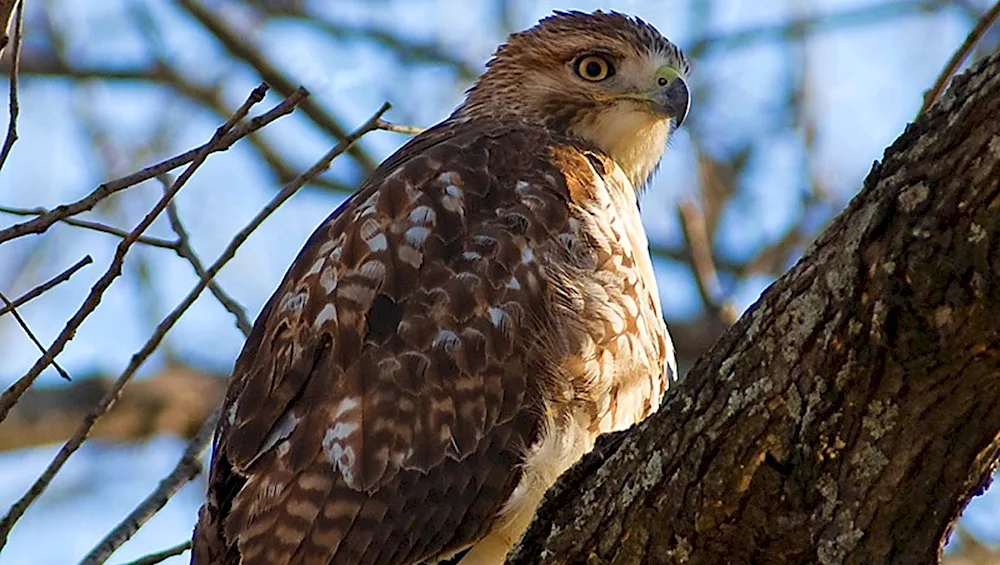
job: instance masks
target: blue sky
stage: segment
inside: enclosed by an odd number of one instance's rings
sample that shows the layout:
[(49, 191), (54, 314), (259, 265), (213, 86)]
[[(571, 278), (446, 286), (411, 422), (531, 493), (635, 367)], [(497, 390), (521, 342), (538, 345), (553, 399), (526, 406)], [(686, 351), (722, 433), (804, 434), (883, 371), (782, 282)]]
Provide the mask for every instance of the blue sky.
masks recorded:
[[(808, 170), (824, 178), (835, 212), (857, 191), (866, 172), (919, 109), (922, 94), (968, 31), (968, 22), (955, 11), (944, 10), (818, 33), (793, 53), (777, 42), (762, 42), (742, 49), (710, 51), (693, 62), (695, 75), (716, 85), (708, 100), (695, 100), (692, 110), (708, 151), (722, 154), (743, 142), (758, 145), (737, 204), (725, 212), (719, 252), (731, 257), (746, 256), (797, 220)], [(168, 147), (152, 152), (161, 157), (206, 141), (220, 121), (163, 91), (132, 83), (94, 84), (83, 88), (63, 80), (25, 78), (21, 85), (20, 140), (0, 176), (0, 203), (17, 207), (51, 206), (82, 196), (104, 179), (137, 169), (126, 149), (144, 144), (162, 125), (150, 116), (169, 114)], [(180, 440), (165, 437), (130, 446), (86, 445), (17, 526), (0, 558), (3, 564), (63, 564), (77, 561), (172, 469), (184, 445)], [(427, 65), (403, 71), (392, 56), (369, 42), (330, 42), (301, 24), (283, 22), (259, 28), (259, 42), (273, 60), (347, 124), (359, 124), (386, 99), (394, 104), (389, 119), (426, 126), (445, 116), (463, 93), (452, 70)], [(139, 249), (137, 255), (149, 263), (155, 295), (152, 306), (130, 277), (136, 258), (58, 360), (72, 373), (96, 371), (117, 375), (148, 336), (151, 320), (171, 310), (196, 281), (188, 265), (164, 250)], [(69, 282), (20, 310), (43, 342), (50, 343), (111, 259), (116, 239), (57, 225), (47, 245), (26, 237), (0, 246), (0, 290), (14, 296), (90, 253), (96, 262)], [(209, 262), (274, 193), (275, 183), (252, 150), (239, 146), (208, 161), (176, 200), (200, 255)], [(525, 27), (555, 9), (615, 9), (643, 16), (683, 48), (697, 39), (787, 21), (797, 8), (809, 14), (832, 14), (869, 5), (862, 1), (770, 2), (719, 0), (699, 18), (687, 2), (513, 2), (518, 27)], [(492, 5), (445, 0), (418, 3), (397, 0), (372, 10), (362, 3), (337, 2), (336, 21), (394, 29), (416, 40), (439, 40), (454, 55), (478, 69), (501, 38)], [(247, 243), (218, 279), (254, 315), (265, 301), (304, 240), (343, 196), (307, 189), (285, 205)], [(129, 68), (147, 61), (143, 35), (121, 20), (131, 3), (126, 0), (57, 0), (50, 3), (76, 60)], [(154, 16), (170, 23), (162, 49), (195, 77), (218, 81), (226, 98), (234, 107), (258, 81), (249, 71), (226, 69), (221, 49), (168, 3), (146, 2)], [(206, 294), (166, 338), (171, 351), (194, 364), (227, 370), (243, 342), (225, 311)], [(692, 195), (696, 180), (690, 136), (680, 130), (642, 207), (651, 240), (674, 241), (681, 237), (671, 209), (677, 199)], [(196, 480), (111, 560), (120, 563), (188, 538), (204, 485)], [(799, 134), (786, 128), (776, 135), (766, 128), (786, 101), (774, 95), (802, 57), (809, 61), (809, 108), (817, 123), (816, 154), (806, 163)], [(55, 446), (0, 454), (0, 508), (16, 501), (53, 456)], [(266, 135), (303, 169), (329, 148), (331, 142), (302, 119), (287, 119), (268, 128)], [(682, 319), (697, 313), (698, 293), (688, 273), (672, 263), (659, 263), (656, 268), (668, 317)], [(0, 319), (0, 379), (6, 387), (32, 364), (38, 355), (8, 317)], [(100, 210), (102, 220), (132, 226), (162, 189), (148, 182), (123, 194), (116, 210)], [(974, 533), (1000, 539), (1000, 497), (995, 492), (974, 501), (964, 522)], [(105, 126), (120, 151), (111, 158), (110, 171), (90, 144), (80, 116)], [(753, 302), (771, 279), (758, 277), (727, 288), (741, 310)], [(364, 146), (381, 159), (405, 140), (398, 134), (379, 132), (364, 139)], [(340, 181), (357, 183), (357, 168), (344, 159), (330, 173)], [(163, 356), (156, 356), (141, 369), (140, 378), (162, 367)], [(151, 234), (170, 237), (166, 221), (155, 224)], [(36, 278), (19, 275), (26, 258)], [(50, 370), (39, 381), (52, 385), (59, 378)], [(16, 220), (0, 214), (0, 228)], [(165, 563), (187, 563), (187, 555)]]

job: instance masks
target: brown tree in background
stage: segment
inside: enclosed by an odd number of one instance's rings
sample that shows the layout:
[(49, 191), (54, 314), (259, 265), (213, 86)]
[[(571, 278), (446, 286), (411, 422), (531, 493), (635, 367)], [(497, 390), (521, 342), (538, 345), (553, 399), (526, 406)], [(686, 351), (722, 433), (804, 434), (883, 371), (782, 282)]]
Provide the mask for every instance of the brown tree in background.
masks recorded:
[[(555, 488), (513, 562), (931, 562), (968, 499), (984, 488), (996, 463), (1000, 408), (997, 241), (1000, 163), (1000, 66), (988, 28), (998, 8), (992, 8), (942, 75), (942, 86), (970, 50), (979, 62), (905, 132), (870, 174), (861, 193), (805, 254), (734, 326), (733, 281), (779, 275), (804, 251), (839, 204), (818, 167), (812, 167), (802, 194), (800, 222), (740, 259), (725, 252), (717, 240), (727, 207), (738, 205), (757, 145), (752, 138), (717, 151), (711, 126), (695, 112), (690, 134), (698, 171), (695, 191), (675, 209), (681, 242), (654, 241), (654, 254), (689, 270), (702, 303), (696, 318), (668, 320), (683, 366), (694, 368), (657, 416), (637, 429), (609, 439)], [(388, 28), (343, 24), (298, 2), (207, 3), (179, 0), (178, 7), (231, 61), (232, 73), (251, 71), (271, 87), (270, 110), (259, 110), (261, 90), (241, 105), (221, 87), (227, 76), (205, 77), (179, 62), (165, 40), (172, 32), (157, 15), (138, 7), (131, 14), (156, 57), (151, 64), (109, 65), (73, 58), (65, 24), (50, 4), (29, 2), (23, 15), (11, 4), (11, 38), (2, 62), (11, 75), (10, 114), (17, 118), (16, 81), (66, 80), (85, 102), (98, 84), (153, 84), (225, 124), (201, 147), (167, 159), (175, 126), (165, 118), (146, 145), (123, 145), (82, 103), (79, 119), (103, 162), (105, 182), (89, 194), (51, 209), (1, 206), (16, 221), (0, 226), (0, 248), (21, 244), (30, 248), (0, 276), (0, 315), (17, 331), (31, 332), (19, 311), (85, 269), (104, 271), (81, 303), (52, 310), (70, 321), (54, 340), (35, 340), (44, 353), (0, 398), (0, 446), (9, 450), (66, 440), (49, 470), (0, 523), (4, 538), (88, 436), (128, 443), (166, 432), (193, 439), (174, 473), (86, 558), (86, 563), (102, 563), (186, 482), (197, 476), (224, 374), (173, 352), (165, 336), (206, 288), (232, 314), (240, 330), (249, 329), (249, 317), (214, 277), (260, 224), (299, 189), (347, 193), (378, 162), (370, 145), (352, 143), (372, 130), (412, 131), (382, 119), (384, 108), (357, 129), (304, 90), (253, 33), (267, 22), (298, 22), (333, 40), (374, 45), (409, 69), (448, 68), (458, 92), (479, 69), (436, 39), (415, 39)], [(204, 162), (236, 143), (249, 145), (281, 191), (211, 262), (201, 260), (188, 233), (193, 224), (173, 202)], [(151, 300), (150, 339), (119, 374), (73, 375), (55, 360), (118, 278), (134, 282)], [(696, 102), (717, 96), (710, 78), (697, 72), (698, 58), (777, 42), (797, 53), (810, 34), (900, 18), (917, 11), (958, 10), (974, 21), (982, 9), (942, 2), (888, 3), (720, 35), (706, 34), (685, 49), (696, 62)], [(799, 131), (808, 156), (819, 160), (807, 83), (816, 71), (804, 55), (800, 71), (789, 80), (772, 128)], [(173, 310), (157, 311), (164, 302), (149, 274), (151, 253), (172, 253), (187, 263), (200, 281)], [(53, 268), (54, 251), (66, 237), (58, 228), (105, 232), (116, 250), (107, 266), (79, 257)], [(270, 131), (277, 118), (307, 125), (331, 139), (334, 147), (308, 170), (302, 155)], [(143, 362), (155, 353), (167, 356), (166, 371), (131, 382)], [(497, 3), (496, 35), (518, 28), (509, 3)], [(57, 388), (34, 383), (50, 364), (74, 382)], [(967, 540), (972, 553), (952, 559), (997, 560), (996, 554)], [(17, 161), (15, 119), (0, 163)], [(147, 231), (160, 215), (170, 228), (166, 238)], [(154, 188), (153, 197), (132, 197), (143, 181)], [(339, 155), (347, 174), (324, 172)], [(939, 89), (928, 88), (927, 103), (940, 97)], [(386, 99), (406, 98), (389, 89)]]

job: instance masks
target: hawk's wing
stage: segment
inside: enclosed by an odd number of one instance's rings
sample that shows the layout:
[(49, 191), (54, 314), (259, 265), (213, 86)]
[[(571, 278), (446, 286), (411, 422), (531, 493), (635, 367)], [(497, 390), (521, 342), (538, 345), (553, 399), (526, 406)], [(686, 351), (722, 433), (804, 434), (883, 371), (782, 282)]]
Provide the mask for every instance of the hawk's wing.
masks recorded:
[(492, 131), (460, 124), (421, 136), (391, 159), (311, 237), (260, 316), (236, 364), (216, 438), (208, 500), (199, 521), (192, 561), (201, 564), (377, 563), (383, 565), (407, 564), (459, 550), (482, 536), (518, 482), (524, 452), (538, 434), (542, 413), (537, 380), (545, 377), (546, 361), (532, 344), (540, 340), (548, 308), (537, 255), (555, 243), (568, 222), (566, 182), (548, 156), (545, 134), (497, 126)]

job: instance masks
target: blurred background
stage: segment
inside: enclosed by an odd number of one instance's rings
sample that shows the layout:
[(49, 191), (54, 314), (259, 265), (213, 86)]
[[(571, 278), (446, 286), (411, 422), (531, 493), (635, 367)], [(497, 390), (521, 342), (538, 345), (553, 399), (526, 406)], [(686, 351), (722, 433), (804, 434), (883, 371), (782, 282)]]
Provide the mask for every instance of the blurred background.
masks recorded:
[[(98, 185), (204, 143), (263, 77), (275, 87), (265, 102), (272, 104), (300, 83), (310, 90), (312, 103), (208, 160), (176, 198), (176, 210), (198, 255), (209, 264), (276, 191), (389, 100), (388, 121), (428, 127), (450, 113), (498, 43), (556, 9), (611, 9), (641, 16), (682, 47), (692, 61), (693, 106), (689, 119), (675, 137), (641, 207), (654, 252), (666, 317), (685, 369), (781, 274), (859, 189), (872, 164), (918, 113), (923, 95), (989, 4), (982, 0), (585, 1), (347, 0), (32, 0), (24, 11), (20, 66), (18, 140), (0, 174), (0, 229), (30, 218), (36, 207), (50, 208), (84, 196)], [(216, 298), (205, 292), (142, 367), (118, 404), (13, 529), (0, 557), (3, 565), (76, 563), (177, 464), (188, 440), (219, 400), (244, 335)], [(154, 329), (199, 280), (188, 262), (176, 254), (175, 233), (165, 216), (128, 255), (123, 273), (57, 360), (74, 381), (67, 384), (51, 366), (0, 426), (0, 513), (21, 497)], [(377, 164), (407, 139), (407, 135), (376, 130), (269, 218), (218, 276), (219, 285), (254, 318), (309, 234)], [(44, 345), (50, 344), (111, 260), (120, 238), (86, 225), (55, 224), (43, 237), (23, 237), (0, 245), (0, 292), (13, 299), (90, 254), (95, 263), (18, 311)], [(110, 560), (123, 563), (188, 539), (204, 489), (201, 476), (181, 490), (151, 522)], [(951, 563), (1000, 563), (1000, 493), (995, 489), (972, 501), (946, 556)], [(163, 186), (153, 179), (109, 198), (79, 219), (130, 231), (162, 194)], [(24, 374), (41, 354), (12, 316), (0, 316), (0, 385), (6, 388)], [(977, 46), (972, 61), (998, 48), (1000, 35), (996, 29)], [(7, 49), (0, 64), (9, 73), (12, 50)], [(188, 563), (186, 554), (164, 563)], [(0, 99), (9, 96), (4, 78)]]

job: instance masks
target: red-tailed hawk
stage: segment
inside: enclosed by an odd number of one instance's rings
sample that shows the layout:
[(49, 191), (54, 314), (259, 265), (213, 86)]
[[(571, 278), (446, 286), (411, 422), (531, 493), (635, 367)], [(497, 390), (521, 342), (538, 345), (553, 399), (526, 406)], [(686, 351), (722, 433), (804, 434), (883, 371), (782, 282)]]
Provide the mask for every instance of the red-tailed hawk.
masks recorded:
[(656, 168), (671, 132), (688, 113), (687, 63), (680, 50), (644, 21), (619, 14), (568, 12), (553, 15), (502, 44), (459, 108), (449, 118), (411, 140), (378, 168), (354, 196), (330, 216), (311, 237), (259, 317), (236, 363), (215, 439), (207, 498), (194, 536), (193, 563), (203, 565), (379, 564), (407, 565), (459, 556), (465, 564), (500, 564), (529, 523), (545, 490), (593, 445), (598, 434), (629, 427), (654, 411), (676, 371), (636, 199)]

